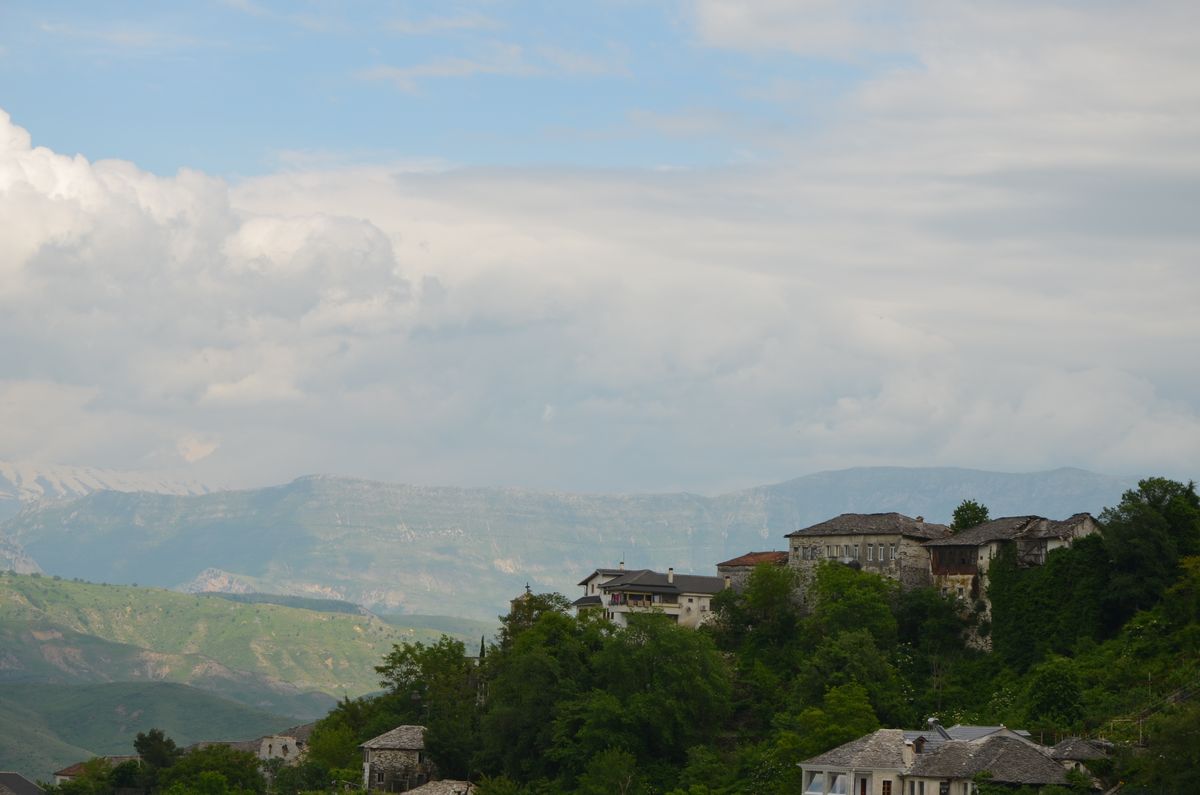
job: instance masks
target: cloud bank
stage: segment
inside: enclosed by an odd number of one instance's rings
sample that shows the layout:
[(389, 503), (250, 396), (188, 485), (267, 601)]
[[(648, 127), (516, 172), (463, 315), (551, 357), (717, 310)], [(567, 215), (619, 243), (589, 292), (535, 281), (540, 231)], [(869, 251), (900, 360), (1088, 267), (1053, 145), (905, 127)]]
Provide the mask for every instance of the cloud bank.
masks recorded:
[[(835, 467), (866, 464), (948, 464), (1019, 470), (1074, 465), (1118, 473), (1194, 474), (1200, 461), (1200, 276), (1195, 265), (1200, 237), (1200, 90), (1196, 14), (1191, 5), (1006, 4), (1002, 9), (944, 3), (808, 3), (703, 1), (690, 17), (698, 46), (820, 57), (859, 53), (868, 75), (805, 135), (766, 132), (746, 145), (771, 156), (750, 166), (688, 171), (354, 167), (289, 171), (233, 184), (192, 170), (159, 178), (128, 162), (86, 160), (35, 147), (25, 129), (0, 117), (0, 457), (112, 467), (175, 469), (232, 483), (260, 484), (320, 470), (423, 483), (502, 484), (582, 490), (687, 488), (710, 491)], [(784, 90), (780, 103), (804, 101)]]

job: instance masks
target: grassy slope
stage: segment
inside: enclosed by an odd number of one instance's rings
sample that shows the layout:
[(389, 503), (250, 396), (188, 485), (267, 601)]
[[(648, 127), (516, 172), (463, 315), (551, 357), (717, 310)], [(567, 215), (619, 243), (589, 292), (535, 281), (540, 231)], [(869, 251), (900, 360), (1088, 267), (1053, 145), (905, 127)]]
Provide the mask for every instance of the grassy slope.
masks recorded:
[(0, 769), (14, 769), (30, 777), (46, 779), (55, 769), (96, 754), (131, 754), (133, 738), (141, 731), (159, 727), (182, 746), (203, 739), (247, 739), (287, 727), (294, 719), (252, 709), (184, 685), (165, 683), (118, 683), (70, 686), (27, 684), (0, 685)]
[(0, 681), (31, 680), (72, 682), (141, 679), (203, 684), (212, 690), (222, 679), (249, 685), (255, 679), (287, 689), (356, 696), (378, 687), (373, 667), (399, 639), (432, 640), (440, 634), (429, 629), (400, 629), (371, 616), (311, 611), (268, 604), (248, 604), (154, 589), (72, 582), (44, 577), (0, 575), (0, 640)]

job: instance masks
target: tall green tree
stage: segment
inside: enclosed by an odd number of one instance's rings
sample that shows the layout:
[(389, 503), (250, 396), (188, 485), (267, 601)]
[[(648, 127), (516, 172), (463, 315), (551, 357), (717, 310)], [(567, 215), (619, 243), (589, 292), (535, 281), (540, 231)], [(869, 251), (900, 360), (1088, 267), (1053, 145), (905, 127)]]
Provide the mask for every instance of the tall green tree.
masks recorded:
[(567, 768), (610, 748), (619, 748), (634, 754), (641, 764), (683, 764), (689, 747), (710, 742), (729, 716), (731, 697), (730, 671), (709, 636), (677, 625), (666, 616), (647, 614), (629, 616), (629, 625), (614, 632), (591, 660), (594, 688), (565, 704), (555, 724), (554, 756)]
[(989, 509), (983, 504), (972, 499), (965, 499), (954, 509), (950, 527), (955, 533), (983, 524), (989, 520)]
[(1178, 575), (1177, 567), (1180, 557), (1200, 554), (1200, 501), (1194, 483), (1184, 484), (1156, 476), (1139, 481), (1137, 490), (1126, 491), (1117, 507), (1105, 509), (1100, 518), (1105, 545), (1112, 563), (1112, 574), (1107, 593), (1106, 605), (1110, 624), (1118, 625), (1138, 610), (1153, 606)]
[(380, 682), (395, 699), (397, 706), (407, 703), (407, 707), (398, 709), (412, 723), (426, 726), (425, 744), (429, 754), (444, 776), (462, 778), (470, 774), (470, 761), (478, 740), (477, 706), (480, 684), (476, 662), (468, 659), (462, 642), (444, 635), (434, 644), (402, 642), (396, 645), (376, 670), (381, 676)]
[(499, 649), (489, 656), (487, 668), (489, 679), (484, 711), (481, 721), (481, 743), (478, 768), (491, 773), (501, 773), (517, 781), (557, 777), (559, 770), (556, 761), (547, 753), (553, 743), (554, 725), (561, 704), (576, 697), (591, 686), (590, 660), (603, 644), (612, 627), (595, 614), (586, 613), (577, 619), (552, 610), (541, 614), (534, 624), (518, 636), (510, 647)]
[(500, 617), (501, 626), (499, 637), (499, 644), (502, 649), (511, 645), (522, 632), (533, 627), (542, 615), (548, 613), (569, 614), (572, 602), (560, 593), (535, 593), (528, 591), (512, 601), (509, 613)]
[(899, 583), (873, 573), (861, 571), (835, 561), (825, 561), (819, 565), (809, 592), (809, 598), (813, 605), (813, 614), (807, 619), (805, 628), (812, 639), (829, 638), (842, 632), (863, 630), (869, 633), (879, 647), (889, 649), (895, 646), (897, 639), (897, 624), (893, 608), (899, 594)]
[(212, 745), (193, 750), (183, 755), (161, 775), (161, 783), (168, 790), (174, 788), (178, 791), (208, 793), (236, 790), (255, 793), (265, 793), (266, 782), (259, 768), (257, 756), (252, 752), (236, 750), (224, 745)]

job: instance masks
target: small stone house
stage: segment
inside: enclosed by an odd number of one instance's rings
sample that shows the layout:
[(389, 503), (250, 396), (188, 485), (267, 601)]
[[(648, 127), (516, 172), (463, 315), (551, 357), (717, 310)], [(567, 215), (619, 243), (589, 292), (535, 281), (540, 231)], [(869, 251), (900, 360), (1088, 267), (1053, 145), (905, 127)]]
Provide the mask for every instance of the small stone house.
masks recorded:
[(1088, 762), (1103, 760), (1113, 752), (1113, 744), (1104, 740), (1095, 740), (1077, 737), (1068, 737), (1051, 748), (1051, 757), (1060, 763), (1067, 771), (1078, 771), (1090, 777), (1090, 771), (1084, 766)]
[(433, 777), (433, 766), (425, 755), (424, 742), (425, 727), (417, 725), (401, 725), (358, 746), (363, 752), (363, 789), (372, 791), (405, 792), (426, 783)]
[(799, 571), (802, 581), (808, 582), (821, 561), (834, 560), (896, 580), (905, 589), (930, 585), (929, 554), (923, 545), (929, 541), (950, 536), (950, 529), (944, 525), (924, 522), (923, 517), (912, 518), (898, 513), (861, 514), (847, 513), (820, 523), (794, 531), (786, 536), (789, 540), (789, 555), (788, 564)]
[(789, 553), (785, 551), (766, 551), (764, 552), (751, 552), (717, 564), (718, 575), (723, 579), (726, 587), (730, 587), (739, 592), (744, 589), (751, 573), (758, 565), (787, 566), (789, 558)]

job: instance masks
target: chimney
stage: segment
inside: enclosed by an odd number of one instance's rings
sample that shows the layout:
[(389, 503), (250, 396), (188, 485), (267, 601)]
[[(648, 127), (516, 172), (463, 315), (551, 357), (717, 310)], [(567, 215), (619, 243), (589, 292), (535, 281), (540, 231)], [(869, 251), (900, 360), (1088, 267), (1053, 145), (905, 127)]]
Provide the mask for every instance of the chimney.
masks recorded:
[(669, 584), (673, 584), (674, 580), (674, 571), (673, 567), (669, 567), (667, 574), (667, 580)]
[(924, 523), (924, 517), (922, 516), (917, 516), (915, 520), (918, 523)]
[(619, 562), (619, 570), (624, 572), (625, 568), (625, 564), (623, 560)]

